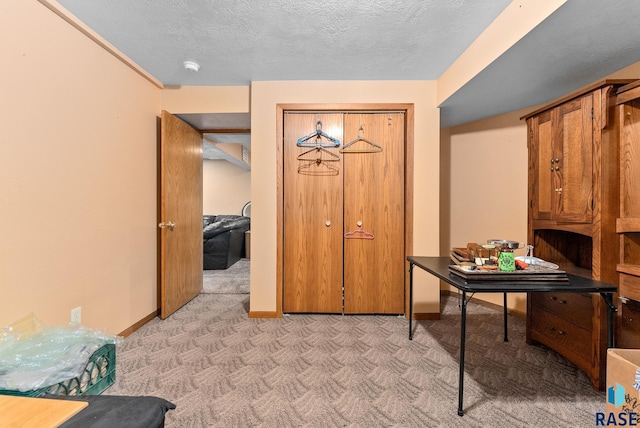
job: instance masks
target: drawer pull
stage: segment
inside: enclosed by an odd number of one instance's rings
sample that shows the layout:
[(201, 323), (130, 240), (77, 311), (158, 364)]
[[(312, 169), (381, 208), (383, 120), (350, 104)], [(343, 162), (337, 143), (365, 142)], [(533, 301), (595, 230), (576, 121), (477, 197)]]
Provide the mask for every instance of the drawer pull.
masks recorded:
[(549, 298), (553, 301), (556, 301), (561, 304), (567, 304), (567, 300), (558, 300), (557, 296), (552, 296)]
[[(560, 335), (565, 335), (565, 332), (561, 330), (557, 330), (557, 334)], [(550, 327), (550, 331), (556, 331), (556, 328), (554, 327)]]

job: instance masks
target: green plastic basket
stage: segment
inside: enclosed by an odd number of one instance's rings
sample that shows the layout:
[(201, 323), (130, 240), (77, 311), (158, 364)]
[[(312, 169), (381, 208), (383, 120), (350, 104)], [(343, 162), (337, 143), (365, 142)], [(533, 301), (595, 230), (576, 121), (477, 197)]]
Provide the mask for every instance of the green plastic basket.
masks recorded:
[(0, 389), (0, 395), (5, 395), (38, 397), (46, 394), (75, 396), (76, 395), (96, 395), (100, 394), (115, 382), (116, 374), (116, 350), (114, 344), (106, 344), (94, 352), (90, 357), (88, 362), (80, 376), (50, 386), (28, 391), (21, 391)]

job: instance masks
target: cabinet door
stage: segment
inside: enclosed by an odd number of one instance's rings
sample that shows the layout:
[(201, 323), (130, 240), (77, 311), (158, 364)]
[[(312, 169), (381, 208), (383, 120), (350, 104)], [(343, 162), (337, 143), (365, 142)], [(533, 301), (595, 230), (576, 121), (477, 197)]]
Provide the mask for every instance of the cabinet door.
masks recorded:
[(532, 214), (533, 219), (542, 220), (548, 220), (552, 218), (553, 205), (555, 198), (555, 194), (554, 179), (556, 178), (555, 169), (557, 165), (553, 156), (553, 150), (551, 112), (547, 111), (528, 119), (529, 141), (529, 180)]
[[(342, 216), (343, 194), (342, 188), (343, 170), (337, 147), (320, 150), (296, 145), (298, 139), (316, 130), (320, 119), (323, 132), (342, 141), (342, 114), (321, 114), (287, 113), (284, 117), (284, 140), (283, 148), (284, 166), (283, 177), (285, 190), (283, 197), (284, 227), (283, 312), (309, 312), (342, 313), (342, 270), (343, 256), (342, 239), (343, 229)], [(315, 137), (308, 142), (314, 144)]]
[(559, 187), (556, 193), (556, 220), (560, 222), (585, 223), (592, 223), (593, 161), (593, 95), (590, 94), (557, 107), (554, 111), (557, 115), (557, 126), (555, 126), (554, 159), (558, 159), (556, 163)]
[(344, 225), (345, 233), (357, 230), (361, 223), (363, 231), (373, 233), (373, 239), (344, 239), (344, 310), (346, 314), (363, 313), (399, 314), (404, 312), (404, 280), (405, 276), (404, 247), (404, 204), (404, 146), (405, 136), (404, 113), (382, 113), (360, 114), (345, 114), (345, 142), (350, 142), (358, 136), (358, 130), (362, 124), (361, 136), (382, 146), (383, 151), (372, 153), (343, 153), (344, 171)]

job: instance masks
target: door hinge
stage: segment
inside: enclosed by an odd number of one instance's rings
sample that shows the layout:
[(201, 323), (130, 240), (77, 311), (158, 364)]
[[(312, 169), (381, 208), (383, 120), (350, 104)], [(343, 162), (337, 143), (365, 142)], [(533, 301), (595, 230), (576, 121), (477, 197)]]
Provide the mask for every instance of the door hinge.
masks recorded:
[(594, 117), (594, 109), (592, 106), (591, 111), (591, 118), (593, 121)]

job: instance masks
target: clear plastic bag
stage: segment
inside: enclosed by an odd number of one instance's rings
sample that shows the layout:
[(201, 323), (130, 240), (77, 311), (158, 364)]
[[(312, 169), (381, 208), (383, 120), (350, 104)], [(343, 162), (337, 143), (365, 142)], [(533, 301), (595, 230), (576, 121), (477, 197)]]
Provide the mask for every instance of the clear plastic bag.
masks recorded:
[(116, 344), (121, 342), (122, 338), (99, 330), (86, 328), (77, 323), (62, 327), (47, 327), (32, 314), (0, 330), (0, 389), (19, 391), (29, 391), (56, 384), (82, 375), (84, 369), (91, 355), (98, 349), (107, 343)]

